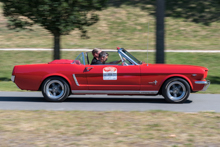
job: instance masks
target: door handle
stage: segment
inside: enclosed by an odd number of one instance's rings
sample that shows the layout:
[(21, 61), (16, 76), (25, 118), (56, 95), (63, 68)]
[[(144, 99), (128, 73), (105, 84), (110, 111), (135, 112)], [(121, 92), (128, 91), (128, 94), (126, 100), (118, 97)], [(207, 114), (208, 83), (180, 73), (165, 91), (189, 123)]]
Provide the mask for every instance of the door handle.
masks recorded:
[(93, 67), (86, 67), (86, 71), (90, 71)]

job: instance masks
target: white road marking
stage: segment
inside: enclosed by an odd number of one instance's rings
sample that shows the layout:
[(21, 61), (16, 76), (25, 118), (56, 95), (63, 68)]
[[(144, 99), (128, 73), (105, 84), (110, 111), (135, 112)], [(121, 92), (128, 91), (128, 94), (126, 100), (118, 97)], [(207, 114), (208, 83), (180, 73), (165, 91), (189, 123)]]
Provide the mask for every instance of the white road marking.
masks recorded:
[[(220, 50), (165, 50), (165, 52), (170, 52), (185, 53), (220, 53)], [(35, 48), (4, 48), (0, 49), (0, 51), (52, 51), (53, 49), (36, 48)], [(92, 51), (92, 49), (61, 49), (61, 51)], [(130, 50), (128, 49), (129, 52), (147, 52), (147, 50)], [(117, 49), (101, 49), (103, 50), (110, 51), (114, 51)], [(155, 50), (148, 50), (148, 52), (155, 52)]]

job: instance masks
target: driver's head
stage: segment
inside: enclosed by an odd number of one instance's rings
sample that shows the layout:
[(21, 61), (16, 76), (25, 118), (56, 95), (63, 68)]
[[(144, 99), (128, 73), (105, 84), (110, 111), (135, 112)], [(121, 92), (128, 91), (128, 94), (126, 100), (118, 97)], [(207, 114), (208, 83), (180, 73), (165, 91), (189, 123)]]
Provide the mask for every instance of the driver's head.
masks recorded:
[(99, 54), (101, 53), (101, 49), (97, 48), (94, 48), (92, 51), (92, 53), (95, 58), (99, 58)]
[(103, 51), (99, 54), (99, 60), (103, 63), (107, 61), (109, 54), (107, 52)]

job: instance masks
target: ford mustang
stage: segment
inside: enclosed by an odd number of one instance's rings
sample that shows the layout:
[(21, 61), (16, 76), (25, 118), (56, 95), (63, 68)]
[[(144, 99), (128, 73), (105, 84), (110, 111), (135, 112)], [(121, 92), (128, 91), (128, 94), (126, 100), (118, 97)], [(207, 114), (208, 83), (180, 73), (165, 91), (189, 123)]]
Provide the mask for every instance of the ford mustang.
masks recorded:
[(184, 65), (154, 64), (145, 63), (140, 61), (123, 48), (117, 48), (114, 52), (122, 62), (114, 65), (115, 62), (108, 63), (101, 65), (91, 65), (90, 62), (91, 62), (89, 52), (81, 52), (75, 60), (62, 59), (43, 64), (16, 65), (13, 70), (11, 79), (21, 90), (41, 91), (45, 99), (49, 101), (58, 102), (64, 101), (69, 95), (73, 94), (77, 95), (82, 94), (96, 94), (119, 95), (162, 95), (167, 102), (176, 103), (183, 103), (189, 97), (190, 93), (208, 89), (210, 82), (204, 78), (207, 78), (208, 69), (200, 66)]

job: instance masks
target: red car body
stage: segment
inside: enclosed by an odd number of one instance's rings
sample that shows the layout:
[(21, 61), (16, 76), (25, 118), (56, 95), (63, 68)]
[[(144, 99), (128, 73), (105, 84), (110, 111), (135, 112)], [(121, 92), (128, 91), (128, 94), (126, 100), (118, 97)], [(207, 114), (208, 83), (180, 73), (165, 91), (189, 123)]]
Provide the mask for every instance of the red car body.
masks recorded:
[[(176, 79), (175, 81), (179, 81), (182, 83), (174, 83), (170, 88), (170, 93), (173, 98), (175, 94), (173, 91), (178, 89), (182, 84), (186, 86), (185, 91), (186, 93), (188, 85), (189, 87), (188, 93), (200, 91), (206, 89), (210, 83), (205, 78), (207, 77), (208, 69), (200, 66), (184, 65), (153, 64), (148, 64), (144, 63), (138, 64), (130, 63), (126, 65), (122, 64), (116, 65), (103, 64), (105, 65), (94, 65), (86, 64), (85, 57), (82, 57), (84, 64), (78, 60), (69, 60), (63, 59), (59, 60), (55, 60), (46, 64), (16, 65), (13, 70), (12, 79), (20, 89), (25, 90), (37, 91), (41, 91), (47, 79), (53, 77), (57, 77), (62, 79), (68, 84), (69, 88), (69, 94), (98, 94), (141, 95), (155, 95), (160, 94), (165, 95), (167, 94), (162, 91), (166, 91), (166, 86), (163, 85), (171, 79)], [(169, 102), (181, 102), (185, 101), (188, 97), (183, 100), (168, 99)], [(176, 91), (176, 97), (178, 97), (178, 92), (184, 91), (184, 87), (183, 87)], [(55, 90), (52, 86), (48, 87), (49, 91)], [(59, 101), (54, 99), (48, 99), (51, 101)], [(127, 62), (132, 59), (126, 58)], [(126, 57), (126, 56), (121, 53), (122, 57)], [(119, 49), (118, 52), (122, 51), (123, 49)], [(81, 56), (84, 56), (83, 52)]]

